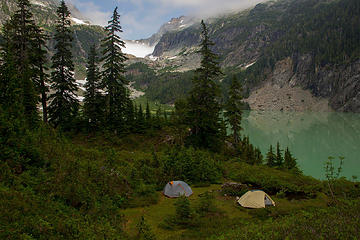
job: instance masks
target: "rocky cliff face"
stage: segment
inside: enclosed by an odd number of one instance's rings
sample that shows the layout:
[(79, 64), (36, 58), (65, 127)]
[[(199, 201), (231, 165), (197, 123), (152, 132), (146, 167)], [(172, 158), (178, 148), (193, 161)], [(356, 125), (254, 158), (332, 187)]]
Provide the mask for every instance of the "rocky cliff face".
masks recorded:
[(337, 111), (354, 112), (360, 112), (360, 60), (353, 62), (352, 64), (335, 66), (331, 65), (314, 67), (314, 60), (310, 53), (304, 55), (289, 57), (277, 62), (273, 71), (265, 81), (259, 86), (255, 87), (247, 100), (252, 109), (261, 110), (286, 110), (309, 111), (331, 111), (332, 108)]
[(196, 18), (184, 16), (182, 16), (177, 18), (173, 18), (169, 21), (161, 26), (159, 30), (150, 37), (146, 39), (142, 39), (138, 40), (140, 42), (146, 44), (150, 46), (154, 46), (158, 44), (158, 43), (162, 37), (164, 35), (169, 32), (173, 32), (180, 31), (187, 28), (191, 26), (197, 21)]
[(329, 105), (334, 109), (338, 111), (353, 112), (360, 112), (360, 59), (349, 64), (343, 65), (334, 65), (330, 64), (323, 66), (317, 66), (313, 64), (314, 58), (309, 54), (294, 57), (294, 61), (293, 68), (294, 66), (293, 76), (288, 81), (293, 85), (301, 86), (306, 89), (310, 89), (314, 96), (329, 98)]
[[(238, 13), (206, 20), (210, 37), (215, 42), (214, 51), (220, 55), (222, 67), (232, 67), (234, 74), (240, 74), (251, 93), (261, 87), (269, 84), (278, 89), (285, 87), (302, 89), (311, 93), (312, 97), (326, 100), (331, 108), (338, 111), (360, 112), (360, 44), (360, 31), (355, 22), (360, 20), (360, 2), (355, 0), (281, 0), (259, 4), (252, 9)], [(191, 52), (187, 57), (196, 55), (196, 51), (189, 51), (189, 49), (196, 49), (201, 40), (199, 22), (189, 27), (178, 31), (168, 32), (163, 35), (156, 46), (153, 55), (161, 58), (175, 56), (179, 62), (185, 52)], [(302, 104), (306, 99), (299, 99)], [(199, 64), (191, 63), (194, 67)]]

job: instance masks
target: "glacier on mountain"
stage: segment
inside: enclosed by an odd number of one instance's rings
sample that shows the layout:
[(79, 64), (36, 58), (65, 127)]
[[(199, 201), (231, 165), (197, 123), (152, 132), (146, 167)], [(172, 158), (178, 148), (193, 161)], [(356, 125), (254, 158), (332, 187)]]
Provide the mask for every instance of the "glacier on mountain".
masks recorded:
[(155, 46), (151, 46), (145, 43), (139, 42), (140, 41), (129, 40), (125, 40), (125, 48), (121, 48), (124, 53), (133, 55), (137, 57), (143, 58), (153, 53)]

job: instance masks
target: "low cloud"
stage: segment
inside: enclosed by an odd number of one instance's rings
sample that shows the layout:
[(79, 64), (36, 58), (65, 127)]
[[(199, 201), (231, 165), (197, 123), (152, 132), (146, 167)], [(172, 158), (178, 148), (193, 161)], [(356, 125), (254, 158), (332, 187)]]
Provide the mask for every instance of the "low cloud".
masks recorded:
[[(195, 16), (204, 18), (229, 11), (235, 11), (248, 8), (266, 0), (114, 0), (114, 6), (118, 5), (121, 16), (120, 20), (124, 31), (122, 36), (127, 39), (137, 39), (149, 37), (149, 36), (157, 31), (161, 25), (173, 17), (178, 17), (182, 15)], [(79, 8), (84, 16), (88, 18), (94, 24), (105, 26), (111, 15), (112, 11), (103, 11), (97, 4), (101, 4), (101, 0), (74, 0), (69, 0)]]
[(107, 23), (110, 17), (112, 12), (110, 11), (105, 11), (101, 10), (100, 6), (96, 5), (94, 2), (90, 2), (77, 0), (68, 0), (79, 9), (80, 9), (81, 14), (93, 24), (103, 26), (107, 25)]

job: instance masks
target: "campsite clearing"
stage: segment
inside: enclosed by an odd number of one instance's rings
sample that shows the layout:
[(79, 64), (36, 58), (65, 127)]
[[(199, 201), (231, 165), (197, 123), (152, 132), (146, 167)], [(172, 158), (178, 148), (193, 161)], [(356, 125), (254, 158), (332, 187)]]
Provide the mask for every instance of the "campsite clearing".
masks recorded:
[[(193, 194), (188, 198), (192, 207), (194, 207), (199, 203), (200, 197), (198, 197), (206, 192), (211, 192), (215, 195), (214, 202), (216, 207), (218, 208), (219, 212), (212, 216), (208, 216), (201, 220), (202, 227), (195, 230), (189, 229), (177, 229), (176, 231), (169, 229), (165, 229), (160, 226), (166, 217), (175, 214), (175, 205), (176, 199), (166, 197), (159, 191), (159, 199), (157, 204), (144, 207), (133, 208), (125, 209), (123, 212), (127, 220), (125, 230), (130, 236), (136, 238), (137, 229), (136, 226), (143, 214), (152, 231), (157, 237), (157, 239), (190, 239), (195, 236), (204, 235), (211, 231), (215, 230), (214, 234), (218, 233), (222, 230), (235, 227), (244, 221), (248, 222), (252, 221), (257, 222), (268, 216), (275, 217), (292, 213), (303, 209), (315, 207), (326, 207), (326, 196), (322, 195), (315, 199), (299, 200), (290, 200), (279, 198), (272, 196), (271, 197), (276, 203), (276, 207), (269, 207), (265, 209), (247, 209), (240, 206), (236, 201), (235, 197), (223, 196), (221, 192), (221, 184), (214, 184), (207, 187), (192, 187)], [(217, 226), (211, 230), (211, 225)]]

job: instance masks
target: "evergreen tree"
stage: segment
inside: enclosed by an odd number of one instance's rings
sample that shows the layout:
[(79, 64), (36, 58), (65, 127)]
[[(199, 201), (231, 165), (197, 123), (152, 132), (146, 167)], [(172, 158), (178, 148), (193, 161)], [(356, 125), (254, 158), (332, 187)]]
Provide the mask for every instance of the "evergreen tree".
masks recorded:
[(20, 81), (20, 85), (22, 94), (21, 99), (23, 107), (25, 120), (32, 127), (38, 119), (37, 107), (38, 97), (35, 87), (35, 75), (33, 62), (31, 58), (33, 54), (33, 48), (34, 34), (36, 27), (32, 17), (33, 16), (30, 10), (30, 4), (29, 0), (18, 0), (17, 5), (18, 10), (12, 15), (9, 21), (5, 24), (6, 31), (7, 51), (13, 53), (12, 57), (14, 61), (13, 64), (15, 68), (16, 74)]
[(87, 65), (87, 77), (86, 75), (87, 81), (85, 85), (86, 92), (84, 98), (84, 115), (86, 120), (89, 124), (89, 127), (94, 130), (99, 127), (103, 120), (103, 114), (104, 116), (103, 107), (103, 97), (100, 92), (101, 86), (99, 71), (98, 66), (99, 60), (97, 54), (95, 45), (91, 45)]
[(255, 148), (255, 160), (254, 164), (261, 165), (263, 162), (263, 156), (259, 148)]
[(47, 104), (49, 88), (47, 87), (46, 83), (48, 80), (49, 75), (45, 72), (49, 69), (45, 65), (48, 59), (47, 58), (46, 40), (48, 40), (48, 37), (41, 28), (37, 27), (34, 32), (33, 50), (33, 57), (32, 57), (34, 64), (35, 69), (36, 83), (38, 90), (41, 94), (41, 102), (43, 111), (43, 120), (45, 123), (48, 122), (48, 117)]
[(270, 167), (272, 167), (276, 166), (276, 155), (274, 154), (272, 145), (271, 144), (268, 152), (266, 156), (267, 165)]
[(295, 158), (293, 157), (288, 148), (286, 148), (284, 155), (284, 167), (287, 169), (293, 169), (297, 168), (297, 163)]
[(177, 200), (174, 204), (176, 208), (175, 218), (177, 222), (177, 224), (182, 225), (189, 225), (193, 216), (192, 210), (188, 198), (184, 196), (179, 197)]
[(151, 114), (149, 104), (147, 101), (145, 116), (146, 122), (148, 127), (151, 127)]
[(235, 75), (234, 74), (232, 81), (229, 91), (229, 98), (225, 106), (225, 108), (226, 112), (224, 114), (226, 118), (226, 122), (230, 125), (233, 133), (233, 140), (235, 144), (239, 143), (240, 139), (240, 131), (242, 130), (241, 126), (242, 114), (242, 109), (241, 111), (242, 103), (241, 104), (242, 97), (242, 93), (241, 95), (242, 90), (241, 86)]
[(140, 222), (137, 224), (138, 234), (137, 239), (142, 240), (155, 240), (156, 238), (154, 234), (152, 232), (150, 227), (145, 220), (144, 216), (141, 216)]
[(0, 157), (0, 162), (6, 162), (11, 166), (11, 162), (17, 161), (19, 158), (18, 143), (18, 139), (21, 138), (24, 133), (24, 125), (26, 124), (24, 116), (24, 111), (21, 79), (19, 77), (17, 62), (17, 57), (12, 49), (11, 34), (8, 32), (11, 31), (9, 24), (5, 24), (3, 31), (3, 41), (1, 45), (0, 83)]
[(133, 102), (129, 97), (126, 102), (126, 108), (125, 115), (127, 116), (126, 119), (126, 124), (127, 130), (131, 132), (136, 130), (136, 121), (135, 123), (136, 117), (136, 112), (137, 114), (135, 107), (137, 106), (134, 106)]
[(108, 23), (108, 26), (105, 28), (107, 35), (103, 41), (102, 45), (103, 49), (103, 59), (104, 63), (102, 72), (103, 84), (106, 90), (107, 114), (108, 126), (116, 132), (120, 131), (124, 131), (126, 122), (126, 109), (128, 106), (127, 102), (129, 101), (129, 93), (126, 86), (128, 82), (124, 76), (125, 71), (125, 67), (124, 63), (127, 59), (126, 55), (121, 51), (121, 47), (125, 47), (125, 43), (121, 39), (118, 34), (122, 32), (119, 19), (120, 17), (117, 11), (117, 6), (114, 11), (111, 19)]
[(4, 25), (3, 30), (3, 42), (1, 46), (1, 54), (0, 77), (0, 104), (2, 108), (2, 113), (8, 113), (10, 119), (24, 119), (24, 113), (22, 95), (22, 85), (21, 80), (19, 76), (19, 72), (17, 68), (17, 58), (16, 54), (13, 49), (11, 38), (12, 38), (11, 33), (13, 30), (9, 22)]
[(214, 44), (210, 41), (207, 28), (203, 21), (201, 22), (202, 28), (202, 41), (200, 45), (201, 49), (199, 51), (202, 57), (201, 66), (196, 71), (196, 75), (193, 79), (193, 86), (188, 99), (188, 117), (187, 121), (191, 129), (191, 133), (188, 139), (188, 142), (195, 147), (205, 148), (209, 148), (213, 150), (218, 150), (223, 145), (224, 135), (222, 137), (220, 113), (221, 107), (219, 101), (220, 93), (220, 89), (216, 81), (218, 77), (222, 74), (218, 62), (218, 56), (211, 51), (210, 48)]
[(52, 83), (51, 88), (53, 89), (54, 93), (50, 96), (49, 117), (50, 122), (55, 126), (60, 126), (64, 128), (70, 128), (73, 120), (77, 116), (79, 105), (79, 103), (76, 97), (76, 92), (78, 89), (74, 77), (74, 67), (71, 50), (73, 38), (70, 28), (70, 21), (69, 19), (70, 13), (64, 1), (61, 1), (60, 5), (57, 10), (58, 19), (57, 20), (55, 38), (56, 43), (55, 46), (56, 53), (51, 57), (53, 71), (51, 74), (51, 79)]
[(278, 167), (282, 167), (283, 165), (284, 160), (281, 152), (283, 151), (281, 149), (280, 151), (280, 146), (279, 142), (277, 142), (276, 153), (276, 164)]
[(145, 120), (143, 112), (142, 105), (140, 104), (137, 114), (136, 121), (137, 131), (140, 132), (140, 133), (144, 131), (145, 127)]
[(163, 122), (161, 118), (161, 107), (160, 104), (156, 112), (155, 119), (153, 123), (154, 127), (158, 129), (160, 129), (162, 125), (162, 121)]

